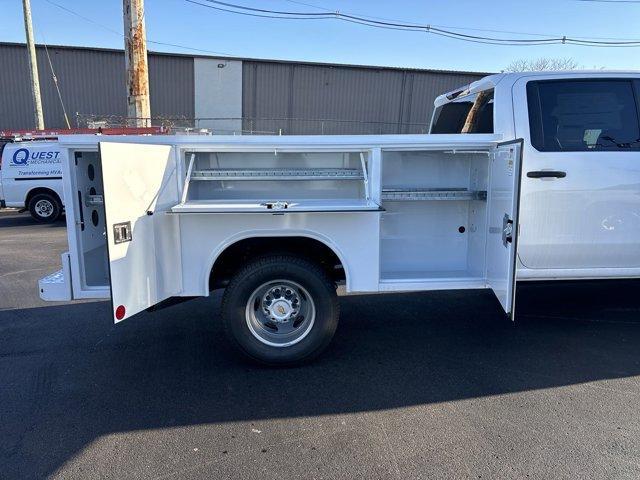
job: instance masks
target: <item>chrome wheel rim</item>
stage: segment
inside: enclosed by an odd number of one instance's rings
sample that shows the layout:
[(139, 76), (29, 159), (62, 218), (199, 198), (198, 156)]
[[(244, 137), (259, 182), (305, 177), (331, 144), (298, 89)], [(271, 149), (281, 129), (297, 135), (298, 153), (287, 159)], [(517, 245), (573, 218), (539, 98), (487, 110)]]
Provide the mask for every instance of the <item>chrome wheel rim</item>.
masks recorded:
[(286, 347), (294, 345), (304, 339), (310, 333), (315, 321), (315, 305), (307, 290), (299, 284), (290, 280), (274, 280), (261, 284), (249, 297), (245, 311), (246, 323), (252, 335), (262, 343), (274, 347)]
[(50, 217), (53, 213), (54, 207), (51, 201), (44, 199), (37, 201), (34, 208), (37, 214), (42, 217)]

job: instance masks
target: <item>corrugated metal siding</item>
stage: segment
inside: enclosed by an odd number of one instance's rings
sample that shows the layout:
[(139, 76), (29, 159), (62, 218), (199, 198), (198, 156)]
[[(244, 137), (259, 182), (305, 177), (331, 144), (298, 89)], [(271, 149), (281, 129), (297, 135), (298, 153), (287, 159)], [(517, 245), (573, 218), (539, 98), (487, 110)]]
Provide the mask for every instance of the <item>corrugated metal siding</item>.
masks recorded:
[[(101, 115), (126, 115), (126, 106), (124, 64), (124, 56), (109, 52), (92, 52), (49, 49), (52, 64), (57, 76), (63, 101), (71, 122), (75, 122), (75, 112)], [(52, 78), (44, 49), (38, 48), (37, 54), (45, 119), (45, 125), (49, 128), (64, 127), (62, 111)]]
[(148, 54), (149, 68), (150, 96), (152, 117), (182, 117), (190, 119), (195, 117), (194, 102), (194, 58), (163, 55)]
[[(350, 66), (301, 64), (288, 62), (243, 60), (242, 101), (243, 130), (291, 134), (394, 133), (419, 133), (424, 131), (431, 118), (433, 101), (438, 94), (479, 79), (482, 75)], [(122, 117), (126, 114), (124, 59), (123, 52), (69, 47), (51, 47), (49, 51), (71, 122), (75, 127), (75, 113)], [(150, 53), (149, 57), (151, 108), (153, 117), (181, 117), (190, 119), (195, 116), (194, 57), (182, 55), (163, 55)], [(33, 128), (32, 102), (29, 85), (26, 49), (24, 45), (0, 44), (0, 129)], [(40, 46), (37, 51), (46, 128), (64, 128), (62, 112), (44, 49)]]
[(3, 46), (0, 50), (0, 128), (33, 128), (32, 104), (28, 81), (28, 66), (24, 48)]
[[(126, 104), (124, 54), (119, 52), (49, 48), (49, 55), (58, 80), (63, 100), (72, 124), (75, 127), (75, 112), (104, 116), (126, 116)], [(194, 115), (193, 58), (158, 56), (149, 54), (149, 63), (151, 106), (153, 116), (182, 116), (192, 119)], [(29, 77), (26, 48), (22, 46), (0, 45), (0, 129), (33, 129), (33, 106), (29, 85)], [(46, 128), (61, 128), (65, 126), (62, 110), (57, 94), (44, 48), (37, 47), (37, 57), (44, 114)]]
[(425, 132), (433, 110), (433, 102), (439, 94), (479, 79), (481, 75), (347, 67), (286, 64), (273, 62), (245, 61), (243, 75), (243, 113), (245, 130), (281, 131), (287, 134), (317, 134), (418, 133)]

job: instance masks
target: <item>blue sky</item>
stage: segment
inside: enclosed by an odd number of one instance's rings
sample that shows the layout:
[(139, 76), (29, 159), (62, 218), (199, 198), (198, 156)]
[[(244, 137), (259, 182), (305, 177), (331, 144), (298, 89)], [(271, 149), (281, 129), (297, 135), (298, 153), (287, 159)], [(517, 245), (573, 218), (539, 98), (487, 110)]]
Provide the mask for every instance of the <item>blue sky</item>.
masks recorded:
[[(514, 59), (544, 57), (570, 57), (586, 68), (640, 69), (640, 48), (602, 48), (565, 45), (545, 46), (500, 46), (473, 44), (421, 33), (377, 29), (333, 20), (305, 20), (299, 21), (257, 18), (221, 12), (189, 3), (184, 0), (146, 0), (147, 39), (242, 57), (263, 58), (479, 71), (500, 71)], [(299, 0), (329, 10), (442, 26), (571, 36), (639, 39), (640, 3), (563, 0), (496, 0), (492, 1), (454, 0)], [(56, 44), (122, 48), (122, 13), (120, 0), (87, 1), (69, 0), (50, 0), (95, 22), (91, 23), (69, 13), (45, 0), (31, 0), (37, 42)], [(0, 0), (3, 27), (0, 31), (1, 41), (24, 42), (21, 0)], [(231, 2), (254, 7), (293, 11), (319, 11), (287, 0), (226, 0)], [(189, 52), (180, 48), (151, 44), (148, 49), (158, 51)], [(510, 34), (462, 30), (466, 34), (514, 37)]]

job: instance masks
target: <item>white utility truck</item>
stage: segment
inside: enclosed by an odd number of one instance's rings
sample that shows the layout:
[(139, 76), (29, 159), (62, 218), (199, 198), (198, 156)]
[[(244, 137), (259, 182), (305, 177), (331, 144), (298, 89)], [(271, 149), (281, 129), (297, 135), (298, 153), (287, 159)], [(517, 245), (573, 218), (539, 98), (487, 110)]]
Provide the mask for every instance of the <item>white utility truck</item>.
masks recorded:
[(11, 141), (0, 145), (0, 206), (28, 209), (34, 219), (42, 223), (50, 223), (56, 221), (64, 211), (61, 163), (62, 157), (56, 140), (41, 140)]
[(179, 297), (208, 296), (213, 289), (225, 287), (221, 318), (232, 342), (249, 357), (270, 364), (289, 364), (310, 359), (322, 351), (334, 334), (338, 319), (337, 284), (343, 283), (347, 293), (365, 293), (488, 288), (494, 291), (504, 311), (513, 318), (516, 273), (519, 279), (607, 278), (640, 276), (640, 134), (638, 108), (640, 73), (499, 74), (438, 98), (431, 135), (234, 137), (150, 136), (109, 137), (81, 136), (60, 137), (67, 216), (69, 252), (62, 254), (62, 270), (39, 281), (40, 293), (45, 301), (111, 297), (113, 317), (116, 323), (158, 304), (167, 305)]

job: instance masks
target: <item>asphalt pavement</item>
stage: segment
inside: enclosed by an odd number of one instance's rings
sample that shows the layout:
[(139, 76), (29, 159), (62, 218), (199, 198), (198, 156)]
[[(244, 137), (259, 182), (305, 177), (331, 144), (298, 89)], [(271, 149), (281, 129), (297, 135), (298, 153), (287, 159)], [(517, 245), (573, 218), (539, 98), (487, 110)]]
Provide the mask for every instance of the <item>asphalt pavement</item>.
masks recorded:
[(299, 368), (275, 369), (257, 367), (240, 359), (225, 341), (219, 320), (220, 293), (112, 324), (108, 302), (50, 303), (39, 301), (36, 279), (58, 269), (66, 243), (65, 224), (37, 225), (26, 214), (0, 213), (0, 478), (156, 478), (271, 479), (555, 478), (640, 479), (640, 282), (529, 285), (518, 288), (518, 317), (515, 325), (505, 318), (492, 294), (486, 291), (443, 292), (341, 297), (341, 322), (331, 347), (315, 363)]

